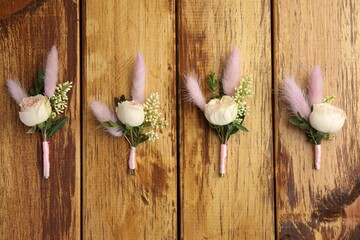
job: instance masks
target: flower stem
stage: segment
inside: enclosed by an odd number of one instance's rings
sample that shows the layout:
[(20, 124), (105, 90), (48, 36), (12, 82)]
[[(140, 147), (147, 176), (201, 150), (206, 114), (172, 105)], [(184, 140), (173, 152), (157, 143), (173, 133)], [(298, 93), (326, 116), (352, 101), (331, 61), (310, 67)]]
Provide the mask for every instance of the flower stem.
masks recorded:
[(130, 136), (131, 146), (134, 146), (134, 139), (133, 134), (133, 130), (131, 127), (130, 132)]
[(49, 143), (48, 141), (44, 141), (42, 142), (43, 152), (43, 173), (44, 179), (48, 179), (49, 177), (50, 164), (49, 161)]
[(125, 135), (123, 135), (128, 142), (130, 146), (132, 145), (128, 137), (124, 134)]
[(220, 176), (223, 177), (225, 176), (226, 170), (227, 151), (227, 143), (223, 144), (221, 144), (220, 161)]
[(314, 146), (315, 159), (315, 163), (314, 165), (316, 170), (319, 170), (320, 169), (321, 161), (321, 145), (319, 144), (315, 145)]
[(136, 158), (136, 148), (132, 146), (131, 145), (129, 159), (128, 163), (129, 167), (129, 171), (130, 175), (135, 175), (136, 163), (135, 156)]
[(225, 127), (223, 127), (225, 126), (221, 127), (221, 140), (222, 144), (226, 144), (227, 139), (226, 141), (226, 139), (227, 135), (226, 137), (227, 134), (225, 132)]
[(41, 130), (42, 140), (45, 141), (47, 140), (46, 132), (46, 128), (45, 127)]
[(316, 145), (320, 144), (316, 141), (316, 139), (314, 135), (312, 130), (311, 132), (311, 136), (313, 141), (315, 145)]

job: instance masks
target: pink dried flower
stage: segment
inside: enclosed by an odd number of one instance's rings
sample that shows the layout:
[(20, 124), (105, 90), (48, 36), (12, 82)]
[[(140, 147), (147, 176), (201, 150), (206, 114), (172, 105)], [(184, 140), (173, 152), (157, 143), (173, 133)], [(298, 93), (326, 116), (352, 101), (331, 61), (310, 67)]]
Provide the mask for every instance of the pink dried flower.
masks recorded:
[(296, 83), (292, 77), (288, 77), (285, 79), (285, 83), (283, 91), (284, 91), (285, 100), (289, 103), (292, 113), (296, 116), (298, 112), (299, 114), (306, 119), (308, 119), (311, 112), (310, 106), (305, 98), (303, 93), (301, 89)]
[(199, 82), (197, 77), (195, 73), (191, 73), (188, 75), (184, 75), (185, 80), (186, 80), (185, 84), (186, 90), (186, 98), (190, 101), (194, 103), (196, 105), (203, 111), (204, 111), (206, 103), (205, 97), (203, 95), (200, 89)]
[(140, 103), (144, 103), (145, 99), (145, 64), (141, 54), (139, 52), (137, 55), (134, 73), (132, 84), (132, 92), (131, 90), (132, 99)]
[(20, 103), (23, 98), (29, 97), (28, 96), (27, 92), (23, 89), (19, 82), (11, 79), (7, 79), (9, 80), (6, 80), (6, 84), (9, 92), (11, 96), (15, 101), (17, 104), (21, 104)]
[(320, 66), (315, 66), (313, 69), (313, 70), (309, 79), (308, 91), (309, 95), (309, 102), (310, 106), (321, 103), (323, 99), (323, 78), (321, 72)]
[(238, 50), (237, 48), (233, 48), (233, 49), (229, 57), (228, 57), (222, 80), (222, 84), (224, 93), (227, 95), (233, 95), (235, 91), (235, 88), (239, 85), (240, 77), (240, 60)]
[(58, 79), (58, 52), (56, 46), (53, 46), (50, 51), (47, 58), (45, 70), (44, 85), (45, 95), (49, 97), (52, 97), (55, 91), (56, 86)]
[[(101, 102), (97, 101), (92, 101), (90, 106), (97, 120), (101, 123), (105, 122), (106, 121), (112, 121), (116, 122), (117, 120), (117, 118), (114, 112), (110, 111), (110, 110), (106, 105)], [(123, 135), (123, 133), (116, 128), (106, 128), (107, 131), (112, 135), (116, 137), (119, 137)]]

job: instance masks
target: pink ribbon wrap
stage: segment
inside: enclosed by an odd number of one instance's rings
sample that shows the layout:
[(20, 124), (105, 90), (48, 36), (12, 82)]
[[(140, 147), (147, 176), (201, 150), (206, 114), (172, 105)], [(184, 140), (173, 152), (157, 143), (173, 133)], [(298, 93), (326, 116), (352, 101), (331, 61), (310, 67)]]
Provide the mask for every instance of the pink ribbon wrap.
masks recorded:
[(321, 161), (321, 145), (319, 144), (320, 145), (316, 145), (314, 146), (315, 160), (315, 169), (318, 169), (316, 170), (320, 169)]
[(221, 144), (220, 161), (220, 176), (223, 177), (225, 176), (226, 171), (226, 167), (227, 151), (227, 144)]
[(50, 166), (49, 159), (49, 143), (48, 141), (44, 141), (43, 143), (42, 141), (43, 155), (43, 175), (45, 179), (48, 179), (49, 177)]
[(129, 159), (128, 163), (130, 171), (130, 174), (134, 175), (136, 166), (136, 159), (135, 161), (136, 155), (136, 148), (132, 146), (131, 145)]

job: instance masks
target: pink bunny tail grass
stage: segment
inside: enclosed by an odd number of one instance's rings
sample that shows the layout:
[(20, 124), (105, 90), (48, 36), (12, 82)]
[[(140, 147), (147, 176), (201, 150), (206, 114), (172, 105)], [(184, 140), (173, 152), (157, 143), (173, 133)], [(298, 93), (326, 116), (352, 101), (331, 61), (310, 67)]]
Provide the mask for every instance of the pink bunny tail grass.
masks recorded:
[(106, 131), (110, 134), (115, 137), (121, 137), (123, 135), (122, 131), (118, 131), (120, 130), (116, 128), (106, 128)]
[(106, 105), (101, 102), (97, 101), (92, 101), (90, 106), (95, 116), (100, 123), (111, 120), (112, 121), (117, 121), (116, 116), (114, 119), (114, 116), (110, 110)]
[(132, 99), (140, 103), (144, 103), (145, 99), (145, 64), (142, 56), (139, 52), (137, 55), (134, 73), (132, 84), (132, 92), (131, 90)]
[(45, 95), (49, 97), (52, 97), (55, 91), (56, 86), (58, 79), (58, 52), (56, 46), (53, 46), (50, 51), (47, 58), (45, 70), (44, 85)]
[(283, 91), (284, 91), (285, 100), (289, 103), (292, 113), (296, 116), (298, 112), (303, 117), (307, 119), (308, 119), (311, 112), (310, 106), (305, 98), (303, 93), (301, 89), (296, 83), (292, 77), (288, 77), (285, 79), (285, 83)]
[(196, 74), (192, 73), (188, 74), (190, 75), (184, 75), (185, 81), (186, 79), (185, 85), (186, 93), (185, 97), (187, 101), (188, 100), (192, 102), (197, 106), (198, 106), (203, 112), (206, 104), (206, 102), (205, 98), (203, 95), (200, 89), (199, 82), (197, 77)]
[(23, 89), (19, 82), (11, 79), (7, 79), (9, 80), (6, 80), (6, 84), (9, 92), (11, 96), (15, 101), (18, 104), (20, 104), (21, 100), (26, 97), (28, 97), (28, 96), (27, 92)]
[(222, 82), (223, 90), (226, 95), (233, 95), (235, 91), (235, 88), (239, 85), (240, 77), (240, 60), (238, 50), (237, 48), (234, 48), (231, 53), (227, 60), (226, 66), (223, 75)]
[[(109, 108), (104, 104), (98, 101), (92, 101), (90, 106), (93, 112), (93, 113), (96, 118), (100, 123), (111, 120), (112, 121), (116, 122), (117, 120), (117, 118), (113, 112), (111, 112)], [(123, 135), (123, 133), (116, 128), (106, 128), (107, 132), (116, 137), (119, 137)]]
[(308, 90), (309, 96), (309, 103), (311, 107), (313, 104), (317, 104), (322, 102), (323, 98), (323, 78), (321, 72), (320, 65), (319, 67), (318, 65), (314, 67), (310, 77), (309, 80)]

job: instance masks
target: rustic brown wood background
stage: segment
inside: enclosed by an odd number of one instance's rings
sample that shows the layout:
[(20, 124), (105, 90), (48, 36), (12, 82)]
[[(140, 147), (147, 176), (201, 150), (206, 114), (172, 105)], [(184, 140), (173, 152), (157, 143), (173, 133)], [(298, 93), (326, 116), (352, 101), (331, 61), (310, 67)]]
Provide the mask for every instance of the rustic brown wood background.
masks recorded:
[[(360, 177), (360, 151), (359, 138), (360, 100), (359, 93), (360, 85), (359, 79), (360, 66), (358, 62), (360, 50), (360, 40), (357, 35), (360, 30), (360, 2), (354, 1), (327, 0), (317, 1), (282, 1), (278, 0), (273, 2), (273, 7), (274, 71), (275, 88), (280, 85), (284, 76), (292, 74), (301, 85), (305, 86), (311, 69), (316, 64), (321, 65), (324, 77), (324, 94), (337, 96), (334, 104), (344, 109), (348, 116), (344, 129), (331, 141), (322, 141), (322, 161), (321, 170), (317, 171), (311, 169), (313, 165), (313, 146), (305, 142), (306, 138), (303, 133), (289, 124), (285, 106), (275, 94), (275, 149), (277, 216), (277, 227), (280, 239), (360, 239), (360, 187), (359, 183)], [(357, 216), (351, 220), (351, 215), (345, 215), (345, 209), (354, 204), (357, 206)]]
[[(1, 86), (0, 111), (0, 145), (0, 239), (276, 239), (360, 239), (359, 104), (358, 61), (360, 48), (360, 3), (354, 0), (284, 0), (239, 0), (154, 1), (132, 0), (87, 1), (53, 0), (0, 0), (0, 78)], [(241, 59), (241, 75), (253, 74), (255, 98), (248, 100), (252, 112), (243, 123), (251, 132), (236, 134), (229, 143), (228, 171), (225, 178), (218, 178), (219, 141), (198, 109), (182, 100), (182, 74), (194, 69), (202, 78), (201, 89), (207, 91), (205, 77), (212, 69), (220, 76), (231, 47), (239, 47)], [(66, 127), (51, 140), (51, 177), (46, 181), (42, 179), (40, 136), (25, 134), (26, 129), (17, 117), (18, 108), (6, 91), (5, 82), (6, 78), (17, 78), (26, 88), (31, 85), (37, 69), (45, 64), (46, 54), (54, 43), (59, 47), (60, 81), (74, 81), (69, 108), (66, 113), (70, 120)], [(138, 171), (135, 177), (127, 175), (128, 146), (123, 138), (116, 139), (102, 132), (89, 109), (90, 100), (101, 100), (110, 105), (114, 96), (130, 95), (131, 79), (137, 50), (143, 54), (147, 69), (147, 95), (158, 90), (169, 126), (157, 142), (140, 145), (137, 153)], [(278, 90), (285, 76), (292, 74), (303, 87), (314, 64), (321, 64), (324, 75), (326, 94), (336, 95), (335, 104), (345, 109), (348, 116), (345, 127), (332, 142), (324, 140), (322, 169), (318, 171), (313, 170), (313, 152), (302, 132), (289, 124), (286, 106), (279, 98)]]
[(209, 126), (201, 111), (191, 104), (182, 102), (180, 106), (180, 162), (181, 238), (187, 239), (274, 239), (274, 184), (273, 165), (271, 88), (272, 84), (271, 53), (270, 1), (204, 1), (183, 1), (178, 5), (179, 17), (178, 21), (179, 55), (179, 73), (195, 70), (202, 79), (202, 92), (209, 92), (206, 82), (206, 76), (214, 70), (220, 78), (225, 64), (226, 57), (230, 54), (232, 47), (239, 47), (241, 58), (241, 75), (253, 74), (255, 98), (248, 100), (251, 110), (251, 115), (245, 119), (244, 125), (252, 132), (247, 134), (240, 133), (230, 139), (229, 143), (227, 173), (225, 178), (219, 178), (219, 159), (220, 141)]
[[(85, 239), (175, 239), (177, 232), (177, 199), (176, 118), (176, 87), (175, 16), (175, 4), (170, 1), (144, 1), (140, 0), (124, 1), (106, 1), (88, 0), (83, 7), (87, 17), (83, 19), (83, 67), (83, 140), (83, 235)], [(109, 104), (113, 104), (113, 98), (122, 94), (130, 97), (131, 82), (137, 50), (143, 54), (146, 67), (146, 93), (148, 97), (151, 92), (158, 91), (161, 97), (162, 107), (170, 126), (162, 133), (160, 140), (154, 143), (148, 142), (137, 147), (137, 156), (138, 170), (135, 177), (129, 176), (127, 172), (127, 163), (129, 152), (129, 146), (124, 138), (113, 138), (100, 129), (89, 108), (90, 101), (95, 99), (104, 101)]]
[[(1, 167), (0, 182), (0, 239), (77, 239), (80, 235), (81, 210), (80, 205), (81, 196), (80, 185), (81, 121), (80, 95), (79, 26), (79, 5), (77, 1), (0, 1), (0, 48), (1, 108), (0, 112), (1, 118), (0, 124), (2, 131), (1, 135), (0, 162)], [(20, 122), (17, 113), (19, 109), (6, 91), (5, 82), (6, 78), (16, 78), (27, 90), (31, 86), (37, 70), (45, 65), (47, 53), (54, 44), (58, 47), (59, 55), (59, 82), (72, 81), (74, 87), (70, 95), (70, 106), (66, 113), (69, 118), (67, 125), (51, 139), (50, 148), (51, 175), (47, 181), (42, 179), (42, 158), (41, 139), (39, 134), (24, 134), (29, 129)]]

